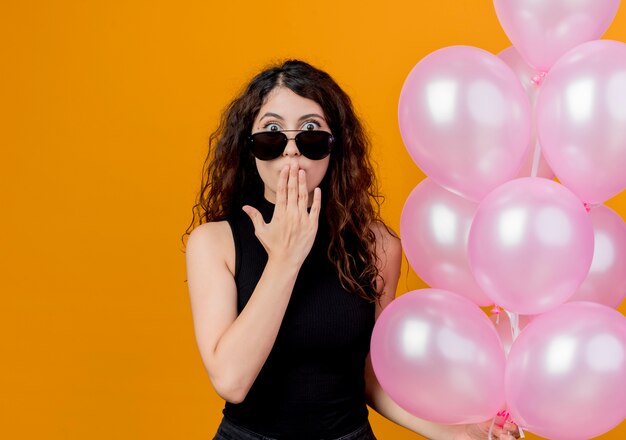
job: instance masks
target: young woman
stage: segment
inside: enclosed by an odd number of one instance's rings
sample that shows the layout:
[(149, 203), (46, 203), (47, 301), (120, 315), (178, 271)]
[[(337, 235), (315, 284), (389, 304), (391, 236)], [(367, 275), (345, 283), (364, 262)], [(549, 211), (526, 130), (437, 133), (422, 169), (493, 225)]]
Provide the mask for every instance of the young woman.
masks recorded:
[[(215, 391), (225, 400), (224, 416), (215, 439), (375, 439), (368, 422), (366, 403), (386, 417), (429, 438), (470, 439), (486, 438), (489, 425), (455, 426), (438, 425), (418, 419), (401, 409), (383, 392), (375, 378), (369, 360), (369, 342), (376, 317), (394, 297), (401, 260), (400, 241), (379, 218), (377, 187), (368, 155), (369, 144), (349, 98), (329, 75), (301, 61), (289, 61), (259, 73), (225, 111), (218, 129), (212, 136), (186, 249), (188, 281), (197, 345)], [(516, 428), (509, 424), (495, 430), (496, 438), (514, 438), (506, 433)]]

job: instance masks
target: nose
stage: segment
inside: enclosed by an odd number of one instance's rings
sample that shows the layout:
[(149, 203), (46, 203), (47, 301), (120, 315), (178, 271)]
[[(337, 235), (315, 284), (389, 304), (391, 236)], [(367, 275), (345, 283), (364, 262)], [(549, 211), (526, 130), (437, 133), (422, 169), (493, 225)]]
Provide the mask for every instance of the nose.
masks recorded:
[(300, 153), (297, 147), (295, 140), (295, 138), (288, 138), (288, 142), (283, 152), (283, 156), (289, 156), (287, 157), (296, 156), (300, 156)]

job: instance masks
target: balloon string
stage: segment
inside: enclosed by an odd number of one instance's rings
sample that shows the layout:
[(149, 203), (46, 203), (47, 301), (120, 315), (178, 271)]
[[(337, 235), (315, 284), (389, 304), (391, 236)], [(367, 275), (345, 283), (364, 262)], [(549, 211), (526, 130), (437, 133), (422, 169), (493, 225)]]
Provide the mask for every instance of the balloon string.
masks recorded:
[(538, 141), (536, 141), (535, 144), (533, 159), (531, 171), (531, 177), (537, 177), (539, 165), (541, 154), (541, 147)]
[(495, 422), (497, 416), (493, 418), (488, 432), (488, 440), (494, 440), (492, 435), (493, 431), (493, 429)]
[[(520, 332), (519, 325), (519, 313), (511, 312), (505, 309), (503, 309), (507, 314), (509, 318), (511, 328), (512, 342), (518, 337)], [(497, 416), (504, 417), (503, 426), (510, 417), (510, 413), (505, 410), (498, 412)], [(495, 417), (494, 416), (489, 432), (489, 440), (493, 440), (492, 436), (492, 432), (495, 421)], [(518, 430), (521, 438), (526, 438), (522, 427), (518, 426)], [(494, 307), (494, 311), (497, 307), (498, 318), (501, 311), (497, 305)], [(511, 417), (511, 422), (515, 423), (512, 419)]]
[[(538, 173), (539, 166), (541, 154), (541, 147), (538, 141), (535, 141), (532, 167), (530, 177), (537, 177)], [(540, 86), (547, 73), (548, 72), (542, 71), (535, 75), (531, 78), (531, 82), (536, 86)]]
[(511, 327), (512, 341), (516, 341), (515, 340), (519, 334), (520, 330), (519, 329), (519, 314), (505, 310), (509, 318)]

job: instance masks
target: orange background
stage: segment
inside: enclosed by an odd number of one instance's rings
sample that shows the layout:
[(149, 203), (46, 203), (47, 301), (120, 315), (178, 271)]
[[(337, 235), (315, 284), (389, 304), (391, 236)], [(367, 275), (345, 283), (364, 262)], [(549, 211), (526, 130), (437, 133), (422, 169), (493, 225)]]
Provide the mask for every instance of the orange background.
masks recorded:
[[(210, 439), (221, 416), (222, 401), (213, 393), (195, 346), (180, 237), (187, 226), (199, 182), (207, 140), (222, 109), (245, 82), (268, 62), (290, 57), (302, 58), (330, 72), (352, 97), (372, 136), (382, 189), (387, 197), (383, 215), (397, 231), (402, 206), (411, 189), (424, 177), (410, 159), (401, 142), (396, 117), (398, 95), (407, 73), (423, 57), (436, 49), (455, 44), (473, 45), (496, 53), (510, 45), (488, 0), (428, 2), (318, 0), (314, 2), (108, 1), (4, 2), (0, 10), (2, 126), (0, 249), (1, 300), (0, 307), (0, 439)], [(372, 415), (374, 430), (381, 439), (406, 439), (419, 437)], [(626, 8), (623, 4), (606, 37), (626, 42)], [(398, 294), (424, 286), (404, 265)], [(626, 194), (622, 193), (607, 204), (626, 217)], [(626, 438), (626, 422), (602, 438)]]

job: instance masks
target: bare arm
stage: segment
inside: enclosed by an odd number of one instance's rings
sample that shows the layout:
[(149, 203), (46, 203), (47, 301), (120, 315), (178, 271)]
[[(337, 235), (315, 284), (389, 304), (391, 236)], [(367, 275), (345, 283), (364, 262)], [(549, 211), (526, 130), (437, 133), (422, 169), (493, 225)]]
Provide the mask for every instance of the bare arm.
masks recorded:
[(196, 339), (204, 364), (212, 383), (218, 394), (226, 400), (235, 403), (240, 402), (244, 399), (272, 349), (294, 286), (299, 269), (311, 248), (315, 237), (320, 207), (320, 192), (316, 189), (311, 212), (307, 212), (308, 197), (305, 172), (292, 167), (284, 169), (279, 180), (274, 217), (270, 223), (265, 224), (260, 213), (252, 207), (244, 207), (255, 225), (255, 233), (268, 253), (268, 262), (250, 299), (243, 311), (237, 316), (237, 293), (234, 277), (234, 244), (227, 222), (206, 223), (196, 228), (189, 237), (187, 248), (188, 285), (192, 309)]
[[(490, 422), (476, 425), (443, 425), (417, 418), (403, 409), (394, 402), (380, 386), (372, 368), (370, 356), (368, 356), (366, 363), (365, 377), (366, 385), (366, 397), (369, 405), (380, 414), (399, 425), (430, 439), (468, 440), (475, 439), (487, 439)], [(399, 275), (402, 251), (399, 239), (393, 236), (380, 224), (374, 230), (377, 237), (377, 251), (379, 258), (379, 270), (385, 283), (380, 282), (378, 286), (382, 291), (381, 301), (376, 306), (376, 319), (385, 307), (394, 299)], [(516, 437), (507, 434), (507, 431), (516, 432), (516, 426), (510, 423), (506, 423), (503, 428), (496, 425), (493, 432), (494, 439), (512, 440)]]

